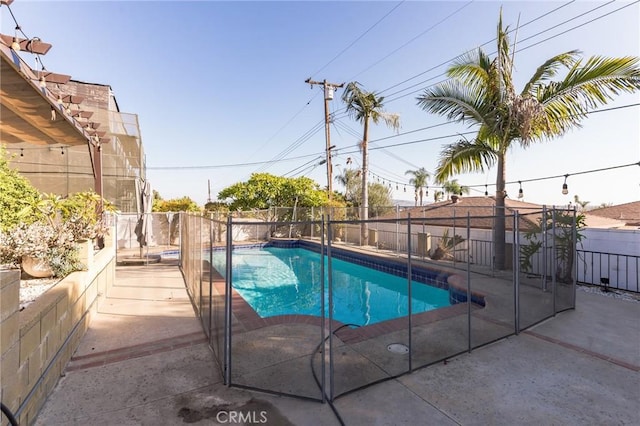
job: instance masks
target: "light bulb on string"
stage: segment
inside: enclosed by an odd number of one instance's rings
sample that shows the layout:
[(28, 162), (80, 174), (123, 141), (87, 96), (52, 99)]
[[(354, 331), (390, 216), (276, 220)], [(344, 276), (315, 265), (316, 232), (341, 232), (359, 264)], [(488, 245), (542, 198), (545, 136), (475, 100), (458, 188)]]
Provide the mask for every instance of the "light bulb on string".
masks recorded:
[(39, 55), (36, 55), (36, 62), (39, 62), (41, 67), (40, 76), (40, 83), (39, 83), (41, 88), (46, 88), (46, 82), (45, 75), (46, 69), (44, 66), (44, 65), (41, 60)]
[(485, 191), (484, 196), (487, 197), (489, 196), (488, 191), (488, 186), (489, 185), (485, 184)]
[(18, 33), (20, 30), (20, 26), (16, 25), (15, 29), (15, 33), (12, 44), (11, 45), (11, 49), (17, 52), (21, 50), (20, 44), (19, 42)]
[(518, 198), (521, 199), (523, 198), (523, 191), (521, 183), (521, 181), (518, 181), (519, 185), (520, 185), (518, 194)]
[(568, 186), (566, 181), (569, 176), (567, 173), (565, 176), (564, 182), (562, 188), (562, 193), (563, 195), (567, 195), (568, 193)]

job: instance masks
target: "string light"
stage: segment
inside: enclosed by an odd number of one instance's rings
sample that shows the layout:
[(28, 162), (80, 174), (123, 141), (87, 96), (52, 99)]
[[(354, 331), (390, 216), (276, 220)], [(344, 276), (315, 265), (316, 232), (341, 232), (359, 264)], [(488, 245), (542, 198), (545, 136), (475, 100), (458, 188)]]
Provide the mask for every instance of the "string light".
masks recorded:
[(489, 193), (488, 195), (488, 186), (489, 185), (485, 184), (485, 189), (484, 196), (487, 197), (488, 197)]
[(21, 29), (19, 25), (16, 25), (15, 29), (15, 33), (12, 44), (11, 45), (11, 49), (12, 49), (16, 52), (20, 51), (21, 50), (18, 36), (18, 32), (22, 30)]
[(569, 174), (565, 174), (564, 177), (565, 177), (564, 182), (562, 188), (562, 193), (563, 195), (567, 195), (568, 193), (568, 186), (566, 182), (568, 177), (569, 177)]
[(24, 157), (24, 149), (22, 148), (20, 148), (20, 157)]
[(519, 185), (520, 185), (518, 194), (518, 198), (521, 199), (523, 198), (523, 191), (521, 181), (518, 181)]

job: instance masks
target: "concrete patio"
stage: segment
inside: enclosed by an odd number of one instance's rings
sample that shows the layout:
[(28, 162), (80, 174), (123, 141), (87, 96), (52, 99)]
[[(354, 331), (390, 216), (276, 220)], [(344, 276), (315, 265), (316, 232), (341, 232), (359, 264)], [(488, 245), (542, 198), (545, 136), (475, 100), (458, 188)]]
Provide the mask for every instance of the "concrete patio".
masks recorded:
[[(568, 424), (639, 424), (640, 417), (640, 303), (577, 291), (577, 309), (565, 312), (522, 333), (409, 374), (339, 398), (333, 403), (340, 418), (347, 425)], [(115, 284), (103, 297), (89, 329), (55, 389), (36, 420), (37, 425), (144, 425), (207, 424), (334, 425), (341, 424), (329, 405), (225, 386), (192, 306), (176, 261), (165, 261), (144, 266), (118, 266)], [(258, 360), (265, 355), (257, 353), (250, 356)]]

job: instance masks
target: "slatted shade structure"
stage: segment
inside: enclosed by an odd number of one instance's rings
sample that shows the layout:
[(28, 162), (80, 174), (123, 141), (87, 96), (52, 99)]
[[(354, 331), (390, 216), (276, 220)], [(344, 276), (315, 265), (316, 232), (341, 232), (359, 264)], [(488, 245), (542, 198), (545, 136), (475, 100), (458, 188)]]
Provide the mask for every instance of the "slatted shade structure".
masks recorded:
[(110, 86), (102, 84), (75, 81), (68, 75), (51, 72), (45, 69), (31, 69), (22, 58), (34, 54), (43, 55), (51, 46), (34, 39), (28, 46), (23, 40), (19, 40), (20, 51), (12, 50), (13, 36), (0, 35), (0, 144), (6, 148), (12, 166), (31, 181), (41, 192), (58, 194), (62, 196), (81, 191), (94, 190), (124, 211), (134, 211), (135, 180), (145, 179), (145, 162), (137, 115), (120, 112)]
[[(0, 140), (5, 144), (11, 144), (24, 143), (36, 145), (61, 145), (71, 146), (86, 145), (89, 137), (78, 122), (63, 111), (57, 101), (57, 97), (46, 88), (40, 87), (39, 83), (43, 74), (48, 84), (63, 84), (69, 81), (70, 76), (43, 71), (33, 71), (26, 65), (14, 51), (4, 44), (0, 44)], [(52, 109), (57, 113), (52, 115)]]

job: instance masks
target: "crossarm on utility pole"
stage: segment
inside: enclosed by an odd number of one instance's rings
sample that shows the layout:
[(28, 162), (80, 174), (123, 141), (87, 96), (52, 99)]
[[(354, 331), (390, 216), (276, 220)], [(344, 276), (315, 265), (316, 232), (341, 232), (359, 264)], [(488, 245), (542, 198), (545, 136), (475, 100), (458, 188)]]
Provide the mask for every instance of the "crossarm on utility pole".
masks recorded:
[(322, 85), (324, 93), (325, 126), (326, 152), (327, 176), (327, 183), (328, 197), (331, 201), (332, 195), (332, 172), (331, 151), (332, 147), (330, 141), (330, 117), (328, 101), (333, 99), (333, 89), (344, 87), (344, 83), (328, 83), (326, 79), (321, 82), (312, 80), (309, 78), (304, 82), (310, 84), (313, 88), (313, 85)]

